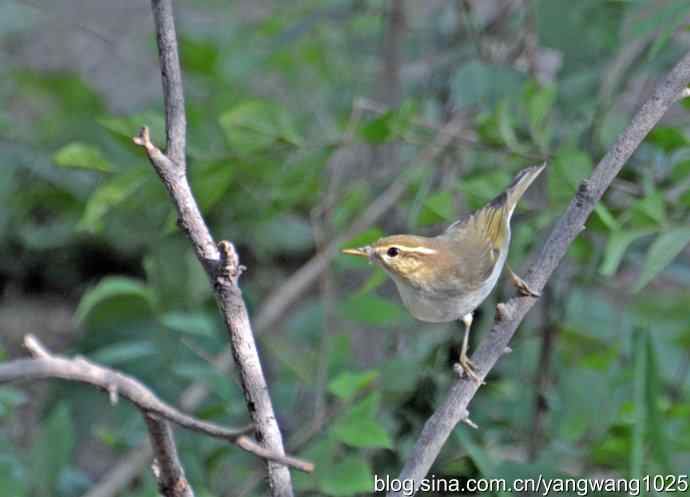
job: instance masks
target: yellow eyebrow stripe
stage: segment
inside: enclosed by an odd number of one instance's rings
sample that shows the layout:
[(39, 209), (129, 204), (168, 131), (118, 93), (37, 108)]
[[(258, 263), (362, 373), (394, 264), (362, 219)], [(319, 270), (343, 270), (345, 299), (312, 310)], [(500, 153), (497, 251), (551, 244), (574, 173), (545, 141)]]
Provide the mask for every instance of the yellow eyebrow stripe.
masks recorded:
[(386, 251), (390, 248), (394, 247), (399, 249), (400, 251), (410, 253), (415, 253), (427, 255), (437, 254), (437, 250), (425, 247), (409, 247), (401, 245), (391, 244), (380, 248), (384, 251)]

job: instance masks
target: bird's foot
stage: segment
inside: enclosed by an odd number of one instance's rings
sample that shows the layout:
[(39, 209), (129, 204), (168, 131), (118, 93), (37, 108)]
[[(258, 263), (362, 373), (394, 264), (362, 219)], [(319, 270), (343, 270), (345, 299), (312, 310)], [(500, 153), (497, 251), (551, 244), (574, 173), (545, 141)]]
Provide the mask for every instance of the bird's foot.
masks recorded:
[(472, 361), (466, 356), (460, 356), (459, 362), (455, 363), (453, 367), (456, 374), (461, 378), (466, 376), (470, 378), (479, 384), (485, 384), (481, 379), (476, 371), (476, 367)]
[(511, 270), (511, 278), (513, 283), (518, 290), (521, 295), (523, 296), (537, 298), (542, 295), (538, 292), (537, 292), (530, 288), (528, 284), (520, 277)]

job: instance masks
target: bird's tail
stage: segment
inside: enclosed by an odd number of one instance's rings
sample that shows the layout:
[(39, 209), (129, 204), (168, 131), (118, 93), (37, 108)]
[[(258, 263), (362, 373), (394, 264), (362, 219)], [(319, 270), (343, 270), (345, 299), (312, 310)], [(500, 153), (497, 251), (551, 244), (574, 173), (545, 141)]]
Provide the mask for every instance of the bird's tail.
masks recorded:
[(529, 167), (519, 172), (505, 191), (506, 197), (505, 202), (505, 206), (509, 216), (511, 216), (517, 204), (525, 192), (546, 166), (546, 162), (540, 165)]

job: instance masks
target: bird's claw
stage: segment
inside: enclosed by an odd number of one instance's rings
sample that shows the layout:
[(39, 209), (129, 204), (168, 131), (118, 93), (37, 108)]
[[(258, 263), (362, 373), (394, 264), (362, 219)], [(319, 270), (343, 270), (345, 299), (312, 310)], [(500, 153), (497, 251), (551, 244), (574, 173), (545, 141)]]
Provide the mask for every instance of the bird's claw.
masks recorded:
[(521, 295), (528, 297), (538, 298), (542, 295), (540, 293), (535, 291), (521, 278), (518, 275), (511, 271), (511, 278), (513, 283), (518, 290)]
[(481, 385), (485, 384), (477, 373), (476, 368), (474, 364), (469, 358), (465, 356), (461, 356), (458, 362), (454, 364), (453, 368), (456, 374), (461, 378), (466, 376), (470, 378), (476, 382)]

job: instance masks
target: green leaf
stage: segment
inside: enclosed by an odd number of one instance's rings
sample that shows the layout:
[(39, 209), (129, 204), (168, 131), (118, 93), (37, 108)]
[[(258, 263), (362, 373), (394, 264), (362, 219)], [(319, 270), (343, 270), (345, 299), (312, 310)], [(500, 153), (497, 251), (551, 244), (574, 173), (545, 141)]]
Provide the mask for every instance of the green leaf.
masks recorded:
[(137, 360), (146, 357), (154, 356), (159, 352), (157, 347), (152, 343), (148, 341), (126, 341), (128, 342), (118, 343), (104, 347), (95, 352), (90, 355), (91, 359), (99, 363), (110, 365), (114, 365)]
[(353, 447), (364, 448), (371, 448), (375, 447), (392, 448), (392, 441), (384, 427), (374, 418), (378, 409), (380, 400), (380, 394), (373, 393), (352, 408), (336, 420), (330, 431), (338, 440)]
[(659, 235), (651, 245), (644, 262), (640, 276), (632, 291), (637, 292), (643, 288), (680, 253), (690, 240), (690, 228), (678, 228)]
[[(497, 461), (491, 456), (490, 452), (485, 450), (482, 446), (474, 442), (470, 434), (465, 427), (461, 425), (453, 431), (461, 446), (467, 451), (467, 453), (477, 467), (483, 478), (497, 478), (503, 475), (497, 469)], [(496, 493), (500, 497), (509, 497), (509, 493), (500, 491)]]
[(597, 215), (600, 221), (611, 231), (615, 231), (621, 229), (620, 223), (618, 222), (610, 211), (604, 204), (600, 202), (595, 205), (594, 211)]
[(379, 422), (373, 419), (350, 419), (346, 422), (338, 422), (333, 426), (332, 431), (335, 437), (340, 441), (350, 446), (360, 448), (392, 448), (392, 440), (386, 431)]
[(367, 142), (373, 144), (378, 144), (386, 142), (392, 135), (392, 131), (391, 122), (394, 116), (394, 111), (389, 111), (363, 124), (358, 130), (359, 135)]
[(254, 227), (253, 234), (256, 247), (263, 247), (266, 252), (273, 254), (279, 254), (302, 253), (311, 249), (314, 243), (312, 226), (303, 218), (293, 215), (284, 214), (275, 216), (263, 222), (257, 222)]
[(164, 117), (160, 112), (154, 111), (148, 111), (128, 116), (103, 116), (97, 119), (98, 124), (108, 131), (122, 143), (134, 149), (140, 150), (142, 148), (132, 142), (132, 137), (137, 135), (143, 126), (149, 126), (152, 142), (158, 144), (164, 144), (166, 135), (165, 132), (165, 122)]
[(630, 209), (633, 215), (632, 222), (634, 226), (646, 226), (650, 225), (654, 226), (666, 224), (668, 218), (666, 210), (665, 198), (661, 192), (655, 192), (637, 200), (631, 205)]
[(521, 153), (523, 153), (527, 151), (525, 147), (520, 144), (516, 132), (515, 118), (508, 99), (506, 98), (502, 98), (496, 107), (496, 112), (498, 127), (498, 133), (501, 140), (509, 149)]
[(639, 292), (643, 288), (663, 269), (670, 264), (673, 260), (690, 241), (690, 228), (678, 228), (663, 233), (657, 237), (649, 248), (642, 267), (642, 271), (638, 280), (632, 292)]
[(180, 36), (180, 50), (182, 66), (186, 71), (198, 73), (207, 76), (213, 76), (219, 60), (220, 56), (219, 50), (216, 44), (206, 40), (200, 40), (192, 39), (187, 36)]
[(369, 294), (374, 290), (380, 286), (386, 281), (388, 277), (386, 273), (380, 267), (372, 265), (373, 270), (370, 277), (366, 281), (356, 292), (359, 295)]
[(378, 228), (370, 228), (367, 230), (362, 232), (348, 241), (345, 245), (348, 247), (360, 247), (374, 242), (383, 236), (383, 232)]
[(551, 128), (548, 124), (547, 119), (556, 99), (556, 86), (542, 86), (533, 82), (526, 85), (524, 98), (527, 115), (527, 119), (532, 137), (542, 151), (547, 151), (550, 139)]
[(602, 264), (599, 271), (602, 275), (609, 276), (613, 275), (616, 271), (628, 247), (636, 240), (654, 233), (654, 230), (643, 229), (639, 230), (626, 230), (614, 231), (609, 235)]
[(453, 194), (449, 191), (442, 191), (429, 196), (423, 203), (423, 207), (418, 215), (417, 223), (421, 225), (427, 225), (449, 220), (454, 219), (456, 213), (453, 203)]
[(369, 193), (370, 185), (363, 181), (352, 181), (343, 197), (335, 208), (331, 217), (333, 225), (338, 229), (345, 230), (349, 228), (352, 221), (353, 217), (359, 213), (368, 206), (370, 197)]
[(400, 305), (394, 304), (373, 294), (349, 296), (341, 307), (341, 311), (346, 318), (363, 322), (379, 326), (391, 326), (399, 323), (404, 320), (406, 316), (404, 311)]
[(548, 179), (550, 197), (554, 203), (561, 204), (569, 201), (575, 192), (579, 183), (591, 173), (592, 169), (592, 162), (590, 156), (585, 152), (575, 148), (569, 147), (564, 147), (559, 150), (556, 155), (553, 162)]
[(532, 81), (530, 84), (526, 85), (525, 94), (527, 116), (530, 130), (534, 138), (541, 137), (545, 126), (546, 121), (555, 101), (556, 95), (556, 90), (555, 86), (542, 86)]
[(71, 459), (71, 454), (75, 445), (75, 432), (68, 406), (63, 402), (56, 406), (45, 421), (31, 449), (31, 469), (34, 475), (40, 475), (40, 478), (33, 479), (38, 496), (54, 496), (54, 490), (58, 485), (59, 476), (62, 470), (67, 467)]
[(657, 362), (657, 358), (651, 333), (645, 331), (645, 345), (647, 357), (647, 369), (646, 390), (645, 395), (649, 425), (649, 438), (652, 444), (652, 449), (657, 461), (665, 473), (669, 474), (673, 472), (668, 444), (667, 432), (664, 428), (666, 420), (662, 416), (663, 414), (660, 405), (663, 394), (659, 368)]
[(96, 171), (108, 172), (113, 169), (98, 147), (79, 142), (73, 142), (59, 149), (54, 155), (54, 161), (59, 166), (69, 168), (77, 168)]
[(672, 167), (673, 169), (670, 175), (670, 180), (674, 183), (679, 182), (684, 180), (690, 176), (690, 159), (686, 160), (680, 161)]
[(77, 230), (82, 230), (93, 233), (100, 232), (103, 228), (103, 218), (114, 208), (131, 196), (149, 179), (149, 175), (141, 168), (134, 168), (113, 178), (108, 179), (97, 188), (90, 196), (87, 202), (82, 216), (77, 226)]
[(344, 372), (340, 374), (329, 383), (328, 387), (329, 391), (344, 401), (351, 401), (357, 393), (370, 385), (379, 375), (378, 371), (372, 370), (367, 371), (359, 372), (355, 373), (351, 372)]
[(174, 312), (165, 313), (161, 318), (161, 324), (173, 331), (192, 335), (208, 337), (214, 336), (216, 329), (216, 325), (213, 319), (207, 313), (201, 312)]
[(234, 169), (228, 164), (223, 162), (195, 165), (191, 170), (191, 183), (197, 199), (203, 212), (206, 212), (219, 202), (230, 186), (234, 175)]
[(333, 465), (329, 465), (328, 469), (319, 476), (319, 487), (323, 494), (336, 497), (346, 497), (358, 494), (370, 494), (374, 486), (374, 481), (371, 470), (367, 462), (360, 456), (353, 455), (345, 457)]
[(665, 126), (658, 126), (651, 131), (647, 136), (646, 141), (655, 145), (668, 153), (680, 148), (687, 146), (689, 142), (685, 135), (677, 128)]
[(152, 308), (154, 300), (153, 293), (149, 287), (142, 281), (126, 277), (111, 276), (104, 278), (94, 287), (86, 291), (82, 296), (77, 308), (75, 315), (77, 322), (81, 324), (86, 322), (97, 306), (102, 305), (108, 301), (117, 298), (126, 297), (143, 301), (148, 307)]
[(504, 65), (493, 65), (475, 61), (471, 61), (459, 68), (453, 77), (451, 85), (453, 100), (456, 106), (461, 107), (480, 103), (491, 106), (506, 95), (518, 93), (523, 77), (519, 72)]
[(15, 497), (19, 497), (36, 496), (36, 492), (29, 494), (29, 488), (30, 482), (33, 483), (32, 474), (32, 468), (27, 468), (24, 463), (19, 457), (19, 451), (11, 442), (0, 439), (0, 450), (5, 453), (0, 458), (0, 495), (5, 495)]
[(279, 140), (295, 145), (299, 145), (304, 141), (297, 131), (293, 118), (286, 109), (273, 102), (262, 100), (249, 100), (240, 103), (220, 116), (219, 122), (225, 133), (227, 141), (233, 149), (242, 154), (247, 154), (265, 149), (269, 147)]
[(658, 20), (660, 29), (658, 34), (654, 38), (654, 42), (649, 49), (646, 57), (648, 61), (654, 60), (660, 50), (666, 45), (678, 28), (684, 25), (689, 11), (685, 1), (681, 0), (677, 0), (660, 9), (656, 9), (656, 14), (651, 18)]
[(647, 415), (646, 392), (646, 381), (648, 365), (645, 343), (645, 334), (638, 329), (634, 337), (634, 350), (633, 354), (634, 370), (633, 399), (635, 412), (632, 441), (630, 477), (639, 479), (642, 475), (644, 458)]
[(341, 445), (332, 437), (318, 437), (312, 442), (311, 442), (306, 450), (300, 452), (300, 456), (308, 460), (317, 462), (313, 475), (300, 472), (295, 472), (293, 479), (294, 485), (299, 495), (304, 495), (309, 491), (317, 491), (324, 480), (330, 480), (336, 477), (337, 467), (334, 462), (334, 458)]
[(0, 418), (5, 416), (16, 407), (26, 403), (27, 399), (26, 394), (22, 391), (9, 386), (3, 386), (0, 390)]

